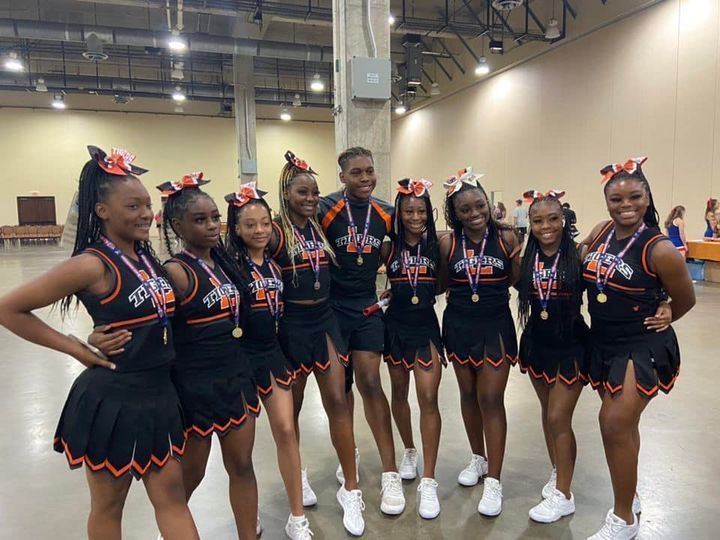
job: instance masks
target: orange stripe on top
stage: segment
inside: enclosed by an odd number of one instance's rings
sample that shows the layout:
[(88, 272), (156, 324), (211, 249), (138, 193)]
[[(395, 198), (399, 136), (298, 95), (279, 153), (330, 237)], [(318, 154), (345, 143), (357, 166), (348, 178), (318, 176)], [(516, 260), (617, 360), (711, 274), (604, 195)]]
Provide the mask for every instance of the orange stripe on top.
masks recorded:
[(285, 236), (283, 232), (282, 227), (274, 221), (272, 223), (273, 228), (278, 236), (278, 245), (275, 251), (271, 254), (271, 258), (275, 259), (280, 253), (285, 245)]
[(219, 320), (225, 318), (229, 318), (232, 316), (232, 312), (226, 311), (218, 314), (206, 317), (191, 319), (186, 320), (186, 324), (190, 325), (197, 324), (201, 324), (205, 322), (210, 322), (215, 320)]
[(392, 220), (391, 215), (384, 211), (382, 208), (375, 200), (371, 199), (370, 202), (373, 207), (384, 221), (386, 225), (386, 234), (389, 234), (392, 230)]
[[(632, 292), (644, 292), (647, 290), (644, 288), (637, 288), (627, 287), (608, 281), (606, 286), (620, 290)], [(590, 274), (584, 271), (583, 277), (594, 282), (596, 279), (596, 274)]]
[(327, 231), (332, 222), (339, 213), (344, 208), (345, 204), (344, 199), (340, 199), (328, 212), (322, 220), (321, 225), (324, 231), (328, 232)]
[(510, 257), (506, 247), (503, 239), (502, 230), (498, 230), (498, 236), (499, 244), (502, 250), (507, 258), (510, 259)]
[(449, 251), (448, 259), (448, 263), (452, 261), (452, 257), (456, 248), (456, 236), (453, 231), (453, 233), (451, 233), (451, 241), (452, 241), (450, 250)]
[(652, 272), (649, 267), (649, 262), (647, 259), (647, 252), (649, 247), (657, 241), (663, 238), (664, 234), (657, 234), (648, 241), (643, 248), (641, 256), (641, 260), (644, 271), (649, 275), (655, 278), (657, 277), (656, 273)]
[(111, 268), (115, 272), (116, 280), (116, 284), (115, 288), (112, 293), (100, 301), (100, 304), (103, 305), (108, 303), (115, 299), (118, 295), (121, 289), (122, 283), (121, 275), (119, 270), (112, 260), (106, 255), (100, 251), (94, 248), (87, 248), (86, 251), (89, 251), (97, 255), (103, 259)]
[[(109, 324), (110, 328), (115, 328), (123, 326), (127, 326), (138, 323), (151, 321), (152, 320), (159, 319), (157, 314), (153, 314), (151, 315), (145, 316), (133, 319), (126, 320), (114, 322)], [(173, 306), (167, 310), (167, 314), (174, 313), (175, 310)]]
[(194, 281), (194, 285), (192, 290), (190, 294), (181, 301), (180, 305), (183, 306), (189, 303), (196, 296), (199, 286), (199, 279), (197, 274), (192, 267), (183, 261), (175, 258), (170, 261), (178, 263), (189, 272), (190, 272), (192, 276)]
[(595, 249), (597, 243), (600, 238), (605, 235), (605, 234), (613, 224), (612, 219), (605, 224), (601, 230), (596, 236), (591, 243), (588, 249), (588, 252), (593, 251), (591, 250)]

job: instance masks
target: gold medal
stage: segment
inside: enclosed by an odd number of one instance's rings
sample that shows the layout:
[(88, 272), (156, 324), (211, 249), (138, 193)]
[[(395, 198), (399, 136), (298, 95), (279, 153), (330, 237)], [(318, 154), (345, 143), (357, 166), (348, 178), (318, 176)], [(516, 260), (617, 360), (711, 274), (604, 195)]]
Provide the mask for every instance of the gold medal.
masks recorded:
[(242, 328), (238, 327), (235, 327), (232, 331), (232, 336), (237, 339), (241, 338), (243, 334), (243, 332)]
[(598, 302), (602, 304), (606, 303), (608, 299), (607, 295), (603, 292), (601, 292), (597, 294), (596, 298)]
[(163, 330), (163, 334), (162, 338), (163, 340), (163, 344), (166, 345), (168, 344), (168, 332), (167, 327), (164, 327)]
[(321, 286), (320, 282), (319, 281), (315, 281), (314, 284), (314, 290), (320, 290)]
[(419, 303), (419, 299), (417, 295), (413, 295), (411, 299), (411, 303), (414, 305), (417, 305)]
[(477, 303), (479, 300), (479, 296), (477, 293), (473, 293), (471, 297), (471, 299), (473, 303)]
[(549, 316), (548, 312), (547, 311), (543, 309), (540, 314), (540, 318), (543, 320), (548, 320)]
[(356, 260), (356, 264), (359, 266), (361, 266), (365, 263), (364, 262), (362, 255), (358, 255)]

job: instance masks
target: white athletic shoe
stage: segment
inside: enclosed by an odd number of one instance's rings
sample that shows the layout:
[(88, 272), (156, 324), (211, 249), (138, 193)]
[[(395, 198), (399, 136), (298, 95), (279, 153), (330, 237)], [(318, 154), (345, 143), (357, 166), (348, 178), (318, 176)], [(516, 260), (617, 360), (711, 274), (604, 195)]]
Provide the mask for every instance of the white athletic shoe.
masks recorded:
[(302, 482), (303, 504), (304, 507), (311, 507), (317, 505), (317, 497), (309, 483), (307, 476), (307, 469), (305, 468), (301, 470)]
[(554, 488), (549, 497), (545, 498), (537, 505), (529, 510), (529, 517), (536, 522), (545, 523), (552, 523), (575, 512), (575, 507), (574, 496), (572, 492), (569, 501), (563, 493)]
[(549, 479), (542, 489), (542, 497), (545, 499), (549, 498), (553, 493), (556, 488), (557, 472), (555, 467), (553, 467), (551, 474)]
[(476, 485), (482, 477), (486, 476), (488, 472), (488, 465), (486, 459), (482, 456), (476, 454), (472, 454), (470, 461), (466, 468), (459, 473), (458, 482), (461, 485), (469, 487)]
[(256, 526), (256, 537), (259, 538), (262, 534), (263, 530), (263, 526), (261, 521), (259, 511), (257, 515)]
[(417, 476), (417, 472), (418, 454), (415, 448), (404, 449), (404, 452), (399, 469), (399, 473), (402, 480), (414, 480)]
[(418, 514), (425, 519), (434, 519), (440, 514), (440, 505), (437, 493), (438, 483), (432, 478), (422, 478), (417, 489), (418, 507)]
[(381, 511), (386, 514), (391, 515), (399, 515), (405, 510), (405, 499), (402, 487), (402, 481), (398, 472), (383, 472), (381, 482)]
[(502, 491), (502, 485), (496, 478), (486, 477), (484, 483), (484, 488), (482, 497), (478, 505), (478, 512), (483, 515), (489, 517), (494, 517), (499, 515), (502, 511), (502, 500), (503, 496)]
[(337, 499), (343, 510), (343, 524), (348, 533), (355, 536), (360, 536), (364, 533), (365, 523), (362, 513), (365, 509), (365, 505), (362, 496), (362, 492), (358, 489), (350, 491), (341, 486), (337, 492)]
[(156, 540), (164, 540), (162, 534), (160, 533), (158, 533)]
[(605, 523), (601, 529), (586, 540), (632, 540), (637, 537), (639, 529), (639, 522), (637, 516), (634, 516), (634, 520), (633, 524), (629, 525), (623, 520), (614, 514), (612, 510), (609, 510), (606, 517)]
[(297, 517), (290, 515), (286, 524), (285, 529), (287, 537), (291, 540), (311, 540), (313, 533), (309, 526), (309, 522), (305, 516)]
[(632, 504), (632, 510), (633, 514), (638, 515), (642, 513), (642, 508), (641, 501), (639, 495), (635, 493)]
[[(341, 465), (339, 464), (336, 471), (336, 478), (338, 482), (341, 486), (344, 486), (345, 480), (343, 471)], [(355, 454), (356, 476), (356, 482), (360, 483), (359, 482), (359, 461), (360, 457), (359, 450), (355, 447)]]

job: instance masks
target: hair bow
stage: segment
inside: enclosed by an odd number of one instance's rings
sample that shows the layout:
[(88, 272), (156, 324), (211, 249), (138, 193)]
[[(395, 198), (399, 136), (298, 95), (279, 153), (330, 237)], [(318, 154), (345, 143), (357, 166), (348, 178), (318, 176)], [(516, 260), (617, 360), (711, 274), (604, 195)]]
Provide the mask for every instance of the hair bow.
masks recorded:
[(285, 154), (285, 159), (294, 167), (308, 173), (315, 175), (317, 174), (312, 168), (309, 163), (302, 159), (297, 157), (293, 152), (288, 150)]
[(187, 188), (197, 188), (210, 182), (209, 178), (205, 180), (203, 172), (196, 172), (185, 175), (179, 180), (166, 182), (156, 187), (160, 191), (162, 195), (171, 196), (180, 193)]
[(398, 183), (397, 192), (408, 195), (414, 195), (417, 197), (421, 197), (429, 193), (429, 189), (433, 186), (432, 182), (423, 178), (415, 180), (410, 178), (401, 180)]
[(231, 193), (225, 196), (225, 201), (234, 206), (240, 208), (252, 200), (261, 200), (266, 193), (266, 192), (257, 189), (255, 181), (243, 184), (242, 184), (239, 191), (236, 193)]
[(601, 183), (605, 183), (621, 172), (626, 172), (629, 174), (635, 174), (640, 169), (641, 165), (647, 161), (647, 157), (643, 157), (629, 158), (624, 164), (618, 163), (608, 165), (601, 169), (602, 178)]
[(466, 184), (475, 187), (479, 187), (479, 181), (485, 174), (475, 174), (472, 169), (472, 167), (466, 167), (466, 168), (458, 170), (457, 174), (448, 179), (443, 185), (447, 191), (446, 196), (450, 197), (459, 191), (465, 183)]
[(103, 170), (109, 174), (120, 176), (134, 175), (138, 176), (147, 172), (148, 170), (137, 166), (132, 163), (136, 156), (126, 150), (117, 148), (112, 148), (109, 155), (97, 146), (86, 146), (91, 157)]
[(535, 190), (531, 190), (524, 193), (523, 196), (524, 199), (529, 202), (540, 200), (546, 198), (551, 198), (560, 199), (565, 195), (566, 191), (550, 190), (545, 193), (540, 192)]

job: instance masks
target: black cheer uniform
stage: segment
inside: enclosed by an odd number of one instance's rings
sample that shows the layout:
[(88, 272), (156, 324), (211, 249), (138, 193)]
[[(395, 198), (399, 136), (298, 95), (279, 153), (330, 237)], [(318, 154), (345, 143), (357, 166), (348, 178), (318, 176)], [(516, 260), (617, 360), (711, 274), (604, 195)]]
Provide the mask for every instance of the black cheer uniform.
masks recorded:
[(232, 305), (240, 295), (217, 261), (211, 270), (215, 277), (209, 275), (195, 258), (184, 253), (177, 253), (170, 261), (181, 265), (188, 278), (188, 289), (182, 293), (178, 292), (178, 304), (173, 322), (176, 351), (176, 357), (173, 367), (173, 377), (184, 412), (186, 430), (189, 434), (204, 438), (216, 433), (221, 436), (242, 425), (249, 416), (256, 416), (261, 412), (251, 369), (237, 338), (232, 335), (235, 325)]
[[(250, 277), (249, 292), (251, 299), (250, 310), (243, 326), (243, 335), (240, 341), (244, 353), (253, 371), (253, 376), (261, 398), (268, 397), (272, 392), (272, 379), (274, 379), (280, 388), (289, 389), (296, 380), (296, 372), (284, 354), (279, 342), (276, 322), (267, 305), (270, 300), (275, 306), (275, 300), (279, 296), (280, 315), (283, 310), (283, 285), (280, 266), (270, 259), (266, 258), (262, 265), (258, 266), (259, 273), (244, 260), (239, 261), (245, 266)], [(269, 268), (273, 266), (274, 274)]]
[[(316, 231), (312, 230), (309, 220), (304, 229), (296, 229), (306, 243), (306, 249), (298, 242), (293, 250), (294, 268), (287, 247), (287, 243), (281, 223), (279, 220), (272, 222), (278, 242), (272, 257), (281, 267), (284, 286), (283, 295), (285, 310), (280, 323), (279, 339), (282, 349), (296, 371), (307, 375), (314, 371), (325, 373), (331, 365), (327, 342), (328, 335), (332, 342), (342, 366), (347, 366), (348, 356), (338, 323), (329, 301), (330, 287), (330, 273), (329, 266), (332, 262), (326, 251), (326, 247)], [(318, 264), (319, 272), (316, 276), (312, 264)], [(313, 304), (302, 304), (297, 302), (318, 301)], [(316, 277), (320, 289), (315, 289)]]
[[(448, 267), (447, 305), (443, 317), (443, 339), (448, 359), (458, 364), (480, 370), (486, 361), (494, 367), (499, 367), (504, 361), (514, 364), (517, 358), (517, 337), (509, 305), (509, 289), (511, 277), (511, 262), (508, 249), (503, 240), (500, 231), (490, 229), (482, 261), (478, 260), (482, 243), (476, 244), (466, 237), (466, 253), (462, 253), (461, 235), (453, 232)], [(477, 264), (481, 264), (478, 290), (479, 302), (472, 302), (472, 293), (465, 268), (469, 268), (474, 278)]]
[[(117, 370), (95, 367), (85, 369), (74, 381), (63, 409), (54, 438), (54, 450), (65, 454), (71, 468), (80, 467), (83, 463), (93, 471), (106, 470), (116, 477), (131, 473), (137, 480), (154, 467), (163, 467), (171, 456), (178, 459), (184, 452), (186, 439), (180, 402), (171, 380), (170, 365), (175, 356), (171, 328), (167, 327), (167, 344), (163, 338), (164, 331), (159, 319), (154, 296), (160, 293), (164, 295), (168, 316), (174, 312), (174, 293), (168, 281), (159, 275), (155, 280), (141, 262), (128, 259), (142, 275), (150, 278), (143, 284), (112, 250), (101, 243), (95, 243), (82, 252), (98, 257), (113, 276), (113, 283), (107, 292), (99, 296), (84, 291), (76, 295), (88, 311), (95, 327), (109, 324), (113, 330), (127, 329), (132, 331), (132, 338), (120, 355), (113, 357)], [(150, 260), (156, 275), (161, 272)]]
[[(582, 384), (587, 384), (587, 335), (588, 329), (580, 313), (580, 305), (573, 307), (562, 303), (561, 298), (571, 296), (563, 284), (563, 277), (558, 268), (557, 277), (553, 282), (547, 307), (548, 318), (544, 321), (540, 315), (543, 310), (534, 280), (531, 292), (530, 317), (520, 339), (519, 360), (520, 369), (524, 373), (529, 373), (532, 378), (543, 381), (550, 387), (558, 380), (568, 386), (574, 385), (578, 381)], [(556, 255), (547, 256), (538, 249), (538, 260), (544, 289), (546, 289)], [(573, 309), (572, 322), (566, 320), (562, 313), (563, 309)], [(535, 255), (526, 253), (526, 257)]]
[[(357, 239), (362, 243), (368, 209), (370, 206), (370, 220), (367, 237), (361, 253), (350, 228), (343, 191), (338, 191), (320, 199), (319, 217), (322, 227), (335, 252), (337, 265), (330, 265), (331, 285), (331, 303), (339, 325), (343, 340), (343, 347), (348, 351), (382, 352), (384, 348), (384, 336), (383, 313), (379, 310), (366, 317), (362, 310), (377, 302), (376, 283), (377, 271), (380, 265), (380, 250), (383, 240), (392, 231), (393, 207), (389, 204), (373, 197), (366, 201), (350, 201), (350, 211), (357, 229)], [(346, 390), (350, 391), (353, 381), (352, 368), (346, 370)], [(362, 257), (362, 265), (358, 264), (358, 256)]]
[[(668, 296), (656, 274), (650, 270), (649, 261), (653, 249), (659, 241), (668, 240), (657, 227), (648, 227), (638, 237), (636, 241), (620, 260), (617, 256), (633, 237), (617, 240), (614, 233), (608, 247), (605, 243), (614, 223), (608, 222), (590, 245), (588, 252), (583, 263), (583, 276), (586, 283), (591, 320), (589, 378), (594, 389), (602, 386), (614, 395), (622, 390), (628, 360), (633, 360), (637, 390), (641, 395), (652, 397), (660, 390), (667, 393), (671, 390), (679, 373), (680, 363), (680, 351), (676, 335), (672, 327), (662, 332), (647, 329), (644, 325), (644, 319), (655, 315), (658, 305)], [(599, 292), (596, 282), (597, 264), (602, 260), (602, 276), (613, 261), (618, 262), (604, 290), (608, 300), (602, 304), (596, 299)]]
[[(420, 254), (418, 258), (418, 246), (403, 245), (407, 255), (404, 259), (402, 253), (398, 253), (394, 242), (386, 266), (392, 294), (390, 304), (385, 314), (385, 342), (384, 359), (392, 366), (401, 366), (411, 371), (417, 363), (421, 369), (432, 369), (431, 342), (439, 355), (440, 360), (444, 363), (443, 348), (438, 320), (434, 308), (436, 292), (438, 250), (433, 254), (428, 252), (426, 239), (422, 239), (420, 245)], [(414, 292), (408, 276), (413, 280), (417, 272), (417, 285)], [(412, 302), (414, 295), (417, 299), (417, 303)]]

